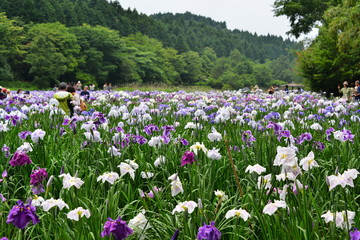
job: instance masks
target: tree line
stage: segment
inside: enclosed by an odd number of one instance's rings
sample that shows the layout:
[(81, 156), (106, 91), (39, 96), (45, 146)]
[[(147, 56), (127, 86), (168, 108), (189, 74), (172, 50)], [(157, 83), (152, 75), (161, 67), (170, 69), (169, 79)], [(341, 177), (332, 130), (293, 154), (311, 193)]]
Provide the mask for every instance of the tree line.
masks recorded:
[(239, 88), (256, 84), (265, 87), (271, 84), (299, 81), (302, 79), (293, 73), (294, 55), (290, 49), (302, 49), (300, 44), (274, 36), (260, 36), (239, 30), (229, 31), (224, 22), (216, 22), (211, 19), (187, 13), (183, 14), (159, 14), (149, 17), (134, 10), (124, 10), (117, 1), (111, 2), (104, 0), (5, 0), (0, 2), (0, 10), (4, 11), (0, 16), (0, 55), (0, 79), (7, 81), (15, 79), (29, 81), (42, 88), (52, 86), (60, 81), (81, 81), (85, 83), (94, 83), (99, 86), (107, 82), (116, 85), (132, 83), (158, 83), (192, 85), (207, 85), (216, 88)]
[(316, 91), (325, 91), (328, 93), (338, 93), (337, 87), (347, 80), (351, 84), (360, 79), (360, 6), (358, 0), (327, 0), (323, 1), (313, 0), (304, 1), (290, 0), (276, 0), (274, 4), (276, 14), (286, 16), (290, 19), (291, 27), (290, 33), (297, 37), (304, 33), (309, 33), (316, 25), (319, 30), (318, 35), (305, 50), (298, 53), (298, 62), (297, 67), (299, 72), (304, 77), (311, 88)]

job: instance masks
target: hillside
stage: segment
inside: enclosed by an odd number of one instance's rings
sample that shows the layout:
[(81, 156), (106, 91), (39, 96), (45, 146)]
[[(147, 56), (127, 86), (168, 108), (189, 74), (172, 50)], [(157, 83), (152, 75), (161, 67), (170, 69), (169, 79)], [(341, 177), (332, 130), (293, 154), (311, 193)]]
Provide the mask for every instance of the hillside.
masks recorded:
[(276, 59), (281, 56), (290, 54), (288, 50), (295, 49), (302, 49), (301, 45), (288, 39), (284, 40), (282, 37), (270, 35), (264, 36), (254, 34), (241, 30), (227, 30), (225, 22), (217, 22), (209, 18), (192, 14), (189, 12), (182, 14), (158, 14), (150, 16), (140, 14), (135, 10), (126, 10), (122, 8), (119, 2), (115, 1), (108, 2), (105, 0), (2, 0), (0, 3), (0, 11), (6, 12), (9, 18), (17, 17), (27, 23), (31, 22), (38, 23), (58, 22), (62, 23), (68, 27), (81, 25), (85, 23), (93, 26), (98, 25), (104, 26), (119, 31), (121, 36), (127, 36), (138, 32), (161, 41), (165, 47), (170, 47), (174, 48), (180, 52), (185, 52), (190, 50), (199, 52), (208, 47), (212, 48), (216, 52), (217, 56), (228, 56), (232, 50), (237, 49), (248, 58), (262, 62), (266, 59)]
[(162, 83), (174, 85), (205, 85), (215, 88), (234, 89), (257, 84), (262, 87), (302, 80), (294, 74), (294, 50), (302, 49), (301, 44), (276, 36), (261, 36), (244, 31), (226, 29), (226, 22), (217, 22), (209, 18), (192, 14), (188, 12), (183, 14), (159, 14), (148, 16), (131, 9), (124, 10), (118, 1), (108, 2), (104, 0), (2, 0), (0, 4), (0, 29), (4, 34), (0, 36), (0, 80), (5, 81), (24, 81), (31, 82), (41, 88), (52, 86), (60, 81), (94, 83), (98, 86), (108, 83), (119, 85), (134, 83), (140, 84)]

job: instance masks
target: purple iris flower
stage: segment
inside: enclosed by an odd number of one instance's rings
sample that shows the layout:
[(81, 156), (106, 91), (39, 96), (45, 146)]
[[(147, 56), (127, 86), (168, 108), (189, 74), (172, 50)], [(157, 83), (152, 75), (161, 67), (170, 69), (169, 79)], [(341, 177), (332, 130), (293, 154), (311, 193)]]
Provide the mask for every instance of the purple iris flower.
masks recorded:
[(32, 161), (29, 157), (25, 152), (15, 152), (10, 161), (9, 162), (10, 165), (13, 166), (21, 166), (27, 164), (31, 164), (32, 162)]
[(278, 141), (280, 141), (282, 137), (289, 138), (291, 135), (290, 130), (281, 130), (275, 133), (278, 135)]
[(104, 117), (103, 113), (99, 112), (94, 112), (92, 116), (92, 117), (93, 120), (97, 119), (97, 121), (93, 122), (97, 124), (102, 124), (106, 122), (106, 118)]
[(175, 234), (172, 236), (171, 240), (177, 240), (177, 239), (179, 235), (179, 230), (177, 230), (173, 233)]
[(340, 128), (347, 124), (347, 121), (345, 119), (341, 119), (339, 123), (338, 128)]
[(39, 168), (37, 169), (32, 171), (32, 174), (30, 176), (30, 184), (33, 185), (38, 185), (42, 183), (48, 176), (48, 174), (44, 168)]
[(123, 128), (122, 128), (118, 126), (114, 128), (116, 129), (115, 130), (118, 132), (124, 132)]
[(182, 138), (181, 139), (180, 141), (182, 145), (187, 146), (189, 143), (186, 139)]
[(18, 133), (19, 138), (23, 140), (25, 140), (27, 137), (28, 136), (32, 134), (32, 132), (30, 131), (25, 131)]
[(282, 126), (281, 126), (278, 124), (274, 122), (270, 121), (266, 128), (270, 128), (274, 129), (275, 132), (277, 132), (283, 129)]
[(8, 147), (4, 144), (3, 148), (1, 149), (3, 153), (4, 152), (5, 159), (6, 157), (7, 159), (10, 155), (10, 147)]
[(63, 128), (60, 128), (59, 133), (60, 136), (62, 136), (66, 134), (66, 132), (65, 128), (61, 127)]
[(194, 152), (188, 150), (186, 151), (185, 151), (184, 155), (183, 155), (181, 160), (182, 160), (181, 166), (183, 166), (187, 164), (193, 164), (191, 163), (195, 162), (195, 156)]
[(334, 133), (335, 129), (331, 127), (332, 128), (330, 128), (325, 131), (327, 136), (326, 138), (329, 142), (330, 141), (330, 137), (333, 131)]
[(5, 120), (10, 120), (13, 126), (16, 126), (18, 121), (20, 120), (20, 117), (15, 115), (16, 116), (7, 115), (6, 117), (5, 115)]
[(0, 194), (0, 199), (3, 203), (4, 202), (8, 200), (2, 195), (4, 194)]
[(147, 139), (144, 137), (140, 135), (136, 135), (138, 136), (135, 136), (135, 139), (138, 144), (142, 145), (146, 143), (147, 143)]
[(325, 145), (321, 142), (318, 141), (314, 142), (314, 144), (315, 148), (319, 150), (323, 150), (325, 147)]
[(170, 132), (175, 130), (174, 126), (170, 125), (167, 125), (162, 127), (163, 131), (163, 135), (168, 136), (170, 135)]
[(158, 126), (153, 124), (150, 124), (144, 127), (144, 132), (149, 135), (150, 135), (155, 131), (159, 131), (159, 130)]
[(342, 132), (344, 135), (343, 134), (344, 138), (344, 141), (350, 140), (349, 141), (353, 142), (353, 141), (355, 134), (354, 136), (350, 130), (343, 129), (345, 130), (342, 130)]
[(360, 240), (360, 232), (357, 228), (353, 228), (353, 231), (350, 232), (350, 240)]
[(9, 223), (13, 224), (16, 228), (22, 229), (26, 227), (31, 220), (34, 225), (40, 222), (39, 218), (36, 214), (36, 208), (29, 203), (25, 205), (24, 204), (20, 199), (15, 206), (11, 209), (8, 215), (6, 223), (11, 224)]
[(161, 137), (163, 141), (164, 144), (169, 144), (171, 139), (169, 136), (163, 135)]
[(211, 225), (206, 225), (204, 222), (204, 226), (203, 226), (198, 229), (197, 240), (204, 240), (202, 239), (211, 240), (220, 240), (221, 234), (221, 233), (215, 226), (215, 222), (213, 221), (209, 224)]
[(9, 240), (9, 239), (5, 237), (1, 237), (3, 238), (0, 238), (0, 240)]
[(256, 141), (256, 138), (253, 136), (251, 131), (249, 130), (248, 130), (242, 133), (242, 141), (244, 141), (248, 147), (252, 145), (253, 142)]
[(104, 229), (102, 233), (101, 232), (101, 237), (110, 236), (112, 233), (116, 240), (122, 240), (126, 238), (133, 233), (133, 229), (129, 228), (125, 221), (121, 220), (121, 217), (120, 217), (116, 220), (114, 220), (110, 218), (107, 219), (109, 220), (105, 222)]
[(310, 133), (305, 133), (301, 134), (296, 140), (296, 143), (301, 145), (305, 140), (308, 141), (310, 141), (312, 138), (312, 134)]
[(35, 194), (39, 194), (43, 192), (44, 192), (43, 186), (42, 183), (48, 176), (48, 174), (44, 168), (39, 168), (35, 170), (34, 169), (30, 177), (30, 184), (34, 186), (32, 189), (33, 193)]

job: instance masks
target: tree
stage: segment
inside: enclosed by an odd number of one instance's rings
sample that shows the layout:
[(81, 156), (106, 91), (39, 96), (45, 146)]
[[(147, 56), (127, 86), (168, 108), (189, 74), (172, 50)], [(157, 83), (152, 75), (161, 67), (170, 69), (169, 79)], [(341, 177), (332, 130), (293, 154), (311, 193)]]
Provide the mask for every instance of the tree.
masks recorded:
[[(74, 71), (78, 64), (76, 57), (78, 55), (80, 48), (77, 43), (76, 36), (70, 32), (65, 26), (59, 23), (48, 23), (44, 24), (38, 24), (29, 29), (28, 35), (30, 40), (28, 47), (28, 51), (25, 60), (26, 63), (30, 64), (30, 73), (34, 78), (34, 84), (40, 87), (48, 87), (58, 82), (59, 77), (67, 72)], [(73, 79), (68, 79), (68, 81), (75, 80)]]
[(299, 54), (298, 67), (303, 77), (305, 77), (313, 90), (337, 93), (337, 85), (346, 80), (351, 82), (357, 80), (360, 76), (360, 44), (359, 40), (360, 34), (360, 8), (355, 1), (344, 1), (342, 6), (333, 7), (326, 10), (324, 18), (327, 23), (320, 28), (318, 37), (313, 42), (309, 48)]
[(339, 0), (279, 0), (275, 0), (274, 4), (274, 8), (275, 16), (280, 16), (284, 15), (289, 19), (290, 23), (291, 29), (288, 33), (293, 35), (297, 38), (303, 33), (309, 33), (317, 22), (323, 22), (323, 16), (325, 11), (331, 6), (335, 6), (343, 1)]
[(23, 38), (21, 34), (22, 34), (23, 28), (19, 26), (16, 26), (14, 20), (10, 20), (6, 17), (5, 13), (0, 13), (0, 79), (4, 81), (9, 81), (13, 80), (14, 76), (11, 65), (15, 64), (17, 58), (22, 56), (24, 52), (22, 48), (21, 42)]
[(129, 60), (124, 61), (127, 49), (125, 41), (120, 36), (118, 32), (105, 27), (99, 26), (92, 27), (92, 26), (85, 24), (82, 26), (69, 28), (70, 30), (76, 37), (80, 46), (80, 51), (81, 59), (79, 63), (79, 66), (76, 71), (77, 80), (84, 81), (85, 83), (96, 82), (100, 87), (105, 83), (110, 82), (115, 84), (120, 83), (122, 78), (128, 79), (130, 77), (124, 75), (121, 70), (127, 69), (126, 73), (132, 75), (133, 73), (129, 68), (128, 64), (133, 65), (133, 63)]
[(189, 85), (193, 85), (200, 81), (201, 80), (205, 80), (201, 72), (201, 63), (202, 65), (201, 59), (198, 53), (196, 52), (190, 51), (181, 54), (181, 57), (185, 64), (182, 72), (180, 72), (181, 79), (183, 84)]
[(125, 38), (127, 46), (132, 48), (137, 49), (134, 60), (137, 64), (139, 73), (144, 83), (151, 83), (160, 82), (168, 84), (172, 84), (176, 82), (179, 78), (179, 73), (176, 71), (175, 66), (179, 66), (179, 59), (177, 56), (177, 51), (170, 48), (164, 49), (161, 42), (155, 39), (149, 37), (140, 33), (135, 34)]

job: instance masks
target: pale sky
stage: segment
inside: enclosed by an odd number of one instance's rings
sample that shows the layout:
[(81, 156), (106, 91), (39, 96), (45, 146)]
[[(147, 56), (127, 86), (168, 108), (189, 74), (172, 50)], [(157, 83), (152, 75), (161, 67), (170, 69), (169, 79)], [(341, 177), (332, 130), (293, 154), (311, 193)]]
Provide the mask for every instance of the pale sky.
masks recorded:
[(229, 30), (237, 29), (247, 31), (261, 35), (266, 35), (269, 33), (273, 35), (281, 36), (288, 39), (286, 32), (290, 30), (290, 24), (285, 16), (275, 17), (273, 11), (273, 6), (274, 0), (191, 0), (118, 0), (124, 9), (135, 8), (139, 13), (143, 13), (147, 15), (158, 13), (164, 13), (168, 12), (173, 13), (183, 13), (188, 11), (194, 14), (209, 17), (216, 21), (225, 21)]

